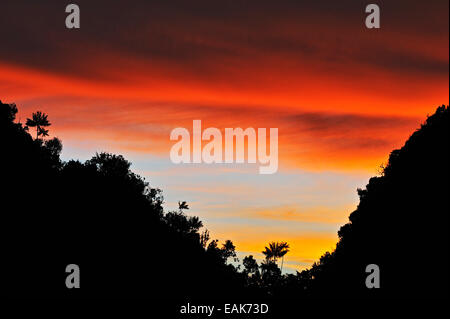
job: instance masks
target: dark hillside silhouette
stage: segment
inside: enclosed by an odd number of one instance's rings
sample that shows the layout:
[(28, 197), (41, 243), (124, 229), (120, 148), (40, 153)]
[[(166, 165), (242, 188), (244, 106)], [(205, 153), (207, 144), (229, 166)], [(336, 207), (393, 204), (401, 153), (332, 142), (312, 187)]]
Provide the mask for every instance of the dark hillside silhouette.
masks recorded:
[[(0, 131), (3, 141), (0, 167), (2, 179), (2, 205), (0, 217), (2, 256), (0, 294), (36, 297), (113, 297), (152, 296), (162, 299), (188, 300), (197, 297), (219, 297), (233, 290), (235, 296), (245, 292), (243, 279), (237, 275), (233, 266), (226, 264), (227, 258), (235, 253), (221, 249), (205, 249), (209, 237), (198, 232), (203, 223), (196, 217), (189, 217), (182, 212), (189, 208), (185, 202), (181, 203), (179, 211), (167, 213), (163, 212), (161, 191), (150, 187), (142, 178), (130, 171), (130, 163), (121, 156), (102, 153), (83, 163), (76, 161), (62, 162), (59, 157), (63, 145), (57, 138), (45, 140), (38, 137), (48, 135), (39, 133), (39, 127), (34, 140), (23, 125), (15, 122), (17, 107), (13, 104), (0, 104)], [(69, 290), (65, 285), (65, 269), (68, 264), (80, 265), (82, 288)], [(36, 126), (37, 115), (26, 124)]]
[[(350, 222), (342, 227), (338, 233), (340, 239), (334, 252), (325, 254), (311, 269), (301, 274), (301, 284), (309, 296), (350, 297), (392, 297), (396, 298), (443, 297), (449, 294), (449, 235), (450, 155), (450, 110), (448, 106), (440, 106), (408, 140), (402, 148), (391, 152), (388, 164), (384, 169), (382, 176), (371, 178), (365, 189), (358, 189), (360, 200), (358, 207), (349, 217)], [(367, 289), (365, 285), (365, 267), (370, 264), (377, 264), (380, 269), (380, 289)]]
[[(401, 149), (393, 151), (381, 176), (371, 178), (365, 189), (359, 189), (360, 203), (349, 218), (350, 222), (340, 228), (336, 250), (326, 254), (309, 269), (295, 275), (282, 275), (277, 261), (290, 250), (287, 242), (271, 242), (264, 252), (267, 258), (259, 266), (253, 256), (244, 257), (242, 272), (237, 271), (235, 245), (230, 241), (220, 244), (210, 237), (208, 230), (201, 231), (203, 225), (199, 218), (185, 214), (189, 207), (186, 202), (179, 202), (178, 211), (164, 212), (162, 193), (130, 170), (130, 163), (120, 155), (100, 153), (83, 163), (77, 161), (61, 162), (59, 155), (63, 146), (58, 138), (43, 138), (49, 135), (47, 115), (37, 112), (26, 124), (36, 128), (36, 138), (29, 134), (28, 127), (16, 122), (17, 107), (13, 104), (0, 104), (0, 131), (3, 141), (0, 159), (1, 189), (0, 237), (2, 252), (0, 267), (0, 295), (38, 297), (147, 297), (185, 302), (192, 300), (221, 300), (240, 299), (246, 302), (269, 300), (285, 301), (321, 297), (381, 297), (442, 297), (449, 292), (449, 256), (448, 241), (449, 217), (450, 108), (443, 105), (412, 135)], [(65, 285), (65, 267), (70, 264), (80, 265), (82, 288), (68, 290)], [(380, 267), (381, 289), (368, 289), (365, 284), (366, 268), (371, 263)]]

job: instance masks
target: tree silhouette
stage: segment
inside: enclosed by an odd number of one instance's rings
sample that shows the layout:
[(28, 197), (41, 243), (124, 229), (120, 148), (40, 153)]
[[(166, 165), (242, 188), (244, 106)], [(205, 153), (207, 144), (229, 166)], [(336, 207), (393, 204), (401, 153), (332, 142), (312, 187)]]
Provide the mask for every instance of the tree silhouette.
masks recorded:
[(280, 269), (277, 265), (275, 261), (272, 259), (266, 259), (261, 263), (260, 267), (262, 271), (262, 288), (266, 290), (269, 295), (273, 295), (275, 291), (274, 291), (277, 286), (281, 283), (281, 279), (282, 277)]
[(269, 247), (266, 246), (264, 251), (261, 252), (266, 256), (266, 260), (271, 260), (275, 261), (276, 242), (272, 242), (270, 244), (269, 242)]
[(257, 263), (257, 262), (252, 255), (251, 255), (244, 257), (243, 261), (244, 269), (245, 270), (247, 274), (252, 274), (257, 272), (259, 267)]
[(208, 230), (206, 228), (200, 235), (200, 242), (201, 246), (205, 249), (209, 240), (210, 240), (210, 234)]
[[(184, 210), (188, 210), (189, 208), (188, 204), (184, 201), (182, 202), (178, 202), (179, 209), (176, 211), (168, 212), (163, 218), (166, 223), (172, 228), (181, 233), (186, 234), (197, 234), (200, 228), (203, 228), (203, 224), (197, 216), (187, 216), (184, 214)], [(199, 235), (199, 241), (202, 246), (206, 245), (204, 241), (206, 238)], [(207, 238), (209, 241), (209, 232)]]
[(50, 126), (51, 124), (48, 120), (48, 115), (40, 111), (36, 111), (38, 112), (32, 114), (32, 119), (27, 118), (26, 125), (28, 127), (36, 127), (36, 139), (38, 139), (38, 137), (42, 135), (43, 137), (48, 136), (49, 131), (44, 128), (45, 127)]
[(222, 247), (222, 254), (225, 261), (226, 262), (228, 258), (232, 257), (236, 259), (236, 255), (235, 246), (231, 240), (226, 240)]
[[(184, 214), (188, 207), (187, 202), (181, 202), (177, 211), (166, 213), (163, 208), (163, 197), (160, 189), (151, 187), (147, 181), (131, 171), (131, 164), (123, 156), (106, 153), (98, 153), (84, 163), (77, 160), (61, 161), (59, 156), (62, 149), (62, 142), (56, 138), (45, 140), (39, 138), (46, 135), (42, 128), (49, 123), (46, 114), (38, 112), (27, 123), (37, 128), (36, 142), (21, 123), (14, 122), (18, 107), (12, 104), (0, 104), (0, 134), (5, 137), (0, 158), (0, 167), (3, 183), (8, 186), (1, 193), (2, 203), (9, 208), (0, 210), (0, 240), (3, 244), (0, 273), (5, 274), (0, 289), (0, 295), (34, 297), (124, 297), (146, 297), (154, 294), (155, 289), (162, 298), (169, 296), (175, 300), (214, 296), (245, 295), (245, 280), (232, 265), (225, 265), (225, 257), (235, 254), (232, 243), (225, 243), (225, 249), (216, 247), (212, 252), (205, 248), (210, 233), (200, 234), (202, 223), (198, 217)], [(65, 288), (65, 266), (76, 262), (84, 271), (84, 288), (76, 291)], [(29, 285), (26, 273), (31, 261), (38, 275), (33, 285)], [(29, 188), (35, 181), (39, 181), (37, 187)]]
[(270, 242), (268, 247), (266, 246), (264, 251), (261, 252), (266, 256), (266, 260), (271, 261), (273, 261), (276, 265), (278, 258), (282, 258), (282, 263), (281, 272), (282, 270), (284, 260), (284, 256), (289, 252), (289, 246), (287, 242)]
[(282, 242), (278, 244), (278, 255), (279, 259), (281, 256), (282, 260), (281, 269), (281, 273), (282, 273), (284, 261), (284, 257), (289, 251), (289, 246), (287, 242)]
[[(442, 105), (413, 133), (401, 148), (392, 151), (387, 164), (383, 166), (382, 174), (371, 178), (364, 189), (358, 189), (359, 203), (356, 210), (350, 214), (348, 223), (342, 226), (338, 232), (339, 240), (334, 251), (325, 253), (312, 267), (297, 276), (299, 280), (298, 290), (309, 296), (352, 298), (447, 298), (450, 292), (449, 267), (449, 252), (448, 248), (449, 236), (450, 153), (450, 107)], [(380, 268), (381, 289), (368, 289), (364, 281), (368, 275), (365, 270), (369, 264), (375, 264)]]

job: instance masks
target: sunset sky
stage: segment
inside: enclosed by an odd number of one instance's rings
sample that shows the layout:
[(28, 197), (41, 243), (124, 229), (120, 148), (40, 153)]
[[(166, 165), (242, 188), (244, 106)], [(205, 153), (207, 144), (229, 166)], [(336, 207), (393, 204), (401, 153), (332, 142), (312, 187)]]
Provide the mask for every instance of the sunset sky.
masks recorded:
[[(63, 158), (86, 160), (97, 152), (106, 151), (121, 154), (133, 163), (132, 168), (153, 185), (163, 189), (167, 209), (175, 209), (177, 201), (187, 201), (190, 207), (188, 213), (200, 216), (213, 238), (233, 240), (241, 255), (252, 254), (258, 258), (268, 241), (288, 241), (292, 247), (285, 260), (288, 271), (304, 269), (336, 245), (338, 228), (346, 222), (358, 203), (356, 189), (364, 186), (386, 160), (390, 151), (399, 147), (430, 113), (449, 100), (449, 33), (448, 1), (257, 1), (242, 0), (200, 1), (73, 1), (81, 8), (81, 28), (69, 30), (65, 26), (65, 7), (70, 1), (19, 1), (0, 2), (0, 101), (17, 104), (22, 123), (37, 109), (47, 113), (51, 122), (50, 134), (64, 140)], [(168, 153), (174, 142), (169, 139), (171, 130), (179, 126), (192, 130), (192, 120), (201, 119), (203, 127), (279, 128), (279, 171), (272, 175), (258, 175), (258, 164), (172, 164)], [(365, 28), (365, 5), (376, 2), (381, 8), (381, 29)]]

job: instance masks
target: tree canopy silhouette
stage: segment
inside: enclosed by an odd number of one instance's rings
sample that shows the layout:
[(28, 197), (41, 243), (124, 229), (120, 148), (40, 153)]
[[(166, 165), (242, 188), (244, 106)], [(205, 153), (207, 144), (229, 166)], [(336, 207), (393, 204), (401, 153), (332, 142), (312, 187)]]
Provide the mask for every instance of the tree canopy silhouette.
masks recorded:
[(281, 268), (281, 272), (282, 272), (284, 257), (289, 251), (289, 244), (286, 242), (271, 242), (268, 247), (266, 246), (264, 251), (262, 251), (268, 261), (273, 261), (276, 265), (277, 259), (282, 258), (283, 260)]
[[(18, 111), (16, 105), (0, 103), (0, 131), (5, 140), (0, 165), (3, 183), (8, 186), (2, 192), (2, 202), (9, 204), (0, 214), (0, 238), (3, 250), (0, 271), (3, 277), (0, 293), (9, 295), (49, 297), (140, 297), (151, 296), (157, 291), (160, 299), (183, 300), (196, 297), (223, 296), (240, 286), (236, 294), (245, 293), (244, 278), (238, 275), (234, 266), (225, 264), (228, 257), (235, 255), (233, 242), (225, 242), (224, 249), (218, 249), (219, 258), (208, 250), (208, 242), (217, 244), (216, 240), (210, 240), (208, 231), (199, 232), (203, 225), (198, 217), (186, 215), (184, 211), (189, 208), (186, 202), (180, 202), (179, 211), (165, 212), (163, 208), (164, 199), (161, 190), (151, 187), (147, 181), (131, 171), (131, 164), (123, 156), (100, 152), (84, 163), (76, 160), (62, 161), (59, 156), (63, 145), (56, 137), (45, 140), (38, 138), (49, 133), (43, 128), (50, 125), (47, 114), (36, 112), (27, 122), (27, 126), (36, 127), (36, 140), (32, 139), (23, 125), (14, 121)], [(65, 267), (73, 263), (79, 265), (82, 273), (82, 289), (69, 290), (65, 286)]]
[(28, 129), (28, 127), (36, 127), (36, 139), (40, 138), (38, 137), (40, 136), (44, 136), (42, 137), (48, 136), (49, 131), (44, 128), (50, 126), (51, 124), (48, 120), (48, 115), (39, 111), (36, 111), (38, 112), (32, 114), (32, 118), (31, 119), (27, 118), (26, 125), (25, 129)]
[[(300, 289), (310, 296), (347, 297), (380, 297), (387, 298), (449, 297), (449, 252), (448, 245), (449, 233), (450, 155), (450, 106), (440, 106), (406, 142), (402, 148), (391, 152), (388, 163), (380, 176), (372, 177), (365, 189), (357, 189), (360, 201), (356, 210), (350, 214), (349, 222), (341, 227), (338, 233), (339, 240), (334, 251), (323, 255), (311, 268), (298, 275)], [(365, 284), (366, 268), (370, 264), (379, 265), (381, 285), (379, 289), (368, 289)]]

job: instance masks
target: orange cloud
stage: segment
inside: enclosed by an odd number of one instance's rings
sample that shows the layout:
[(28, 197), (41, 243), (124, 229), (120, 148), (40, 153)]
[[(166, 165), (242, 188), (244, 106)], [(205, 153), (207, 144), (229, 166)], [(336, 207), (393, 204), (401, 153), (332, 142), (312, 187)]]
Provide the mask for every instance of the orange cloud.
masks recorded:
[[(27, 106), (23, 111), (24, 116), (38, 108), (48, 112), (54, 120), (54, 133), (67, 140), (84, 139), (98, 140), (124, 150), (168, 154), (172, 143), (169, 139), (170, 131), (176, 127), (192, 128), (192, 119), (202, 119), (203, 127), (217, 127), (221, 129), (228, 127), (279, 127), (279, 142), (280, 164), (312, 169), (373, 169), (382, 163), (391, 149), (398, 146), (420, 122), (419, 117), (412, 117), (409, 113), (402, 115), (379, 115), (381, 108), (373, 107), (361, 110), (356, 113), (346, 113), (345, 109), (330, 111), (320, 110), (328, 107), (293, 108), (274, 97), (274, 102), (264, 93), (259, 98), (261, 104), (255, 105), (256, 98), (250, 90), (236, 90), (235, 95), (206, 86), (202, 90), (176, 84), (169, 90), (161, 87), (152, 91), (137, 87), (118, 86), (105, 83), (92, 83), (84, 80), (69, 78), (18, 68), (0, 65), (0, 70), (10, 84), (2, 89), (9, 101), (24, 101)], [(352, 96), (353, 104), (361, 105), (356, 96)], [(311, 89), (311, 100), (319, 95)], [(207, 103), (213, 95), (218, 96), (211, 104)], [(431, 114), (434, 104), (427, 108)], [(343, 103), (336, 95), (334, 100)], [(58, 96), (51, 100), (56, 91)], [(243, 101), (253, 101), (247, 105)], [(281, 104), (274, 105), (275, 100)], [(207, 91), (214, 93), (208, 96)]]

